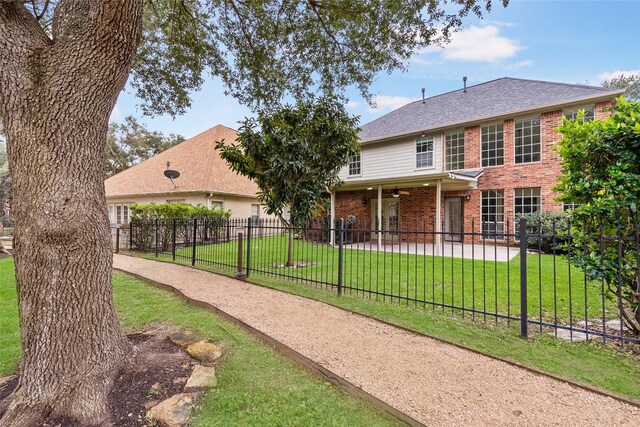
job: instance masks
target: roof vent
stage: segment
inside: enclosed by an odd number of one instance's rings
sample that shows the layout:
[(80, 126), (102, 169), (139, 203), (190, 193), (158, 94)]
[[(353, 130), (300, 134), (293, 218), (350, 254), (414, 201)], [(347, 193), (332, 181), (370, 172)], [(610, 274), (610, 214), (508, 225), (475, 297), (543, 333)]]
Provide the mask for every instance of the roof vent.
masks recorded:
[(422, 95), (422, 104), (425, 104), (425, 88), (423, 88), (421, 89)]
[(467, 93), (467, 76), (464, 76), (463, 78), (463, 82), (464, 86), (463, 93)]

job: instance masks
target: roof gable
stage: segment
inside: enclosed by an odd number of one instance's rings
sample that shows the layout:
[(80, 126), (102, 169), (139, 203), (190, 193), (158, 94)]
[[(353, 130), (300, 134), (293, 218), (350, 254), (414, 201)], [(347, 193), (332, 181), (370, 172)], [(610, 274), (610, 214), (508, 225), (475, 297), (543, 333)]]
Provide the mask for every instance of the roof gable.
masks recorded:
[[(197, 191), (255, 196), (258, 188), (254, 182), (243, 176), (237, 174), (230, 169), (215, 148), (215, 142), (223, 139), (228, 142), (237, 140), (237, 131), (222, 125), (217, 125), (210, 129), (109, 178), (105, 182), (106, 197), (146, 194), (191, 192)], [(177, 186), (175, 188), (169, 179), (164, 176), (164, 172), (167, 168), (167, 162), (171, 163), (169, 168), (180, 172), (180, 177), (174, 180)]]
[(611, 96), (613, 98), (620, 95), (623, 91), (591, 86), (520, 79), (506, 77), (469, 87), (465, 93), (462, 89), (427, 98), (424, 103), (420, 100), (408, 104), (362, 126), (360, 137), (362, 142), (421, 132), (509, 114), (550, 106), (567, 104), (585, 99)]

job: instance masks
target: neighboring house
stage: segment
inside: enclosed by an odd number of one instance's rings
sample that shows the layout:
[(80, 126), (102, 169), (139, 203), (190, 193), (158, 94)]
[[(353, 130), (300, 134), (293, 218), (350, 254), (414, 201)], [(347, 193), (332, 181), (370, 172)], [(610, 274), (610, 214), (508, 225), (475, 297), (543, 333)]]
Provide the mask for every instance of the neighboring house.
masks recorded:
[[(231, 211), (234, 218), (249, 218), (258, 219), (265, 216), (264, 207), (260, 205), (256, 197), (258, 187), (253, 181), (230, 170), (225, 161), (221, 159), (215, 148), (215, 142), (220, 140), (235, 141), (238, 133), (234, 130), (220, 124), (206, 131), (107, 179), (104, 183), (111, 224), (125, 224), (129, 222), (130, 214), (129, 208), (131, 204), (186, 202), (194, 205), (201, 204), (210, 208), (217, 207)], [(178, 171), (181, 175), (172, 183), (163, 173), (168, 169)]]
[[(611, 114), (607, 110), (624, 91), (598, 87), (508, 78), (495, 80), (413, 102), (364, 125), (360, 134), (361, 153), (351, 159), (340, 175), (345, 184), (332, 192), (332, 217), (338, 219), (352, 215), (372, 229), (383, 229), (382, 240), (407, 240), (399, 230), (444, 230), (446, 240), (461, 240), (461, 231), (481, 233), (475, 240), (480, 241), (485, 238), (502, 240), (508, 227), (512, 234), (515, 214), (538, 211), (558, 211), (568, 208), (555, 200), (558, 195), (552, 191), (561, 172), (560, 157), (552, 148), (562, 137), (554, 130), (561, 124), (563, 116), (574, 118), (579, 109), (586, 109), (585, 120), (597, 119)], [(426, 233), (426, 238), (417, 240), (434, 240)], [(411, 234), (412, 241), (418, 234)], [(371, 239), (378, 237), (372, 232)]]

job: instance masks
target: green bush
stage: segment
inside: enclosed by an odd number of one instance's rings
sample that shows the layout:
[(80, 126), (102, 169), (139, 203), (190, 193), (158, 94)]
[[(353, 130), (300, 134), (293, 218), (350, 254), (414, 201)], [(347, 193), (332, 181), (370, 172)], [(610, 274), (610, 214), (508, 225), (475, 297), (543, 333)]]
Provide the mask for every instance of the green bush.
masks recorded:
[(144, 204), (133, 204), (130, 206), (131, 216), (133, 220), (153, 219), (161, 219), (165, 220), (180, 219), (228, 219), (231, 215), (231, 211), (227, 211), (215, 208), (208, 208), (201, 204), (193, 205), (183, 202), (173, 203), (158, 204), (154, 203)]
[(188, 245), (192, 242), (193, 234), (193, 224), (190, 220), (196, 219), (203, 222), (202, 226), (198, 227), (196, 238), (202, 241), (206, 240), (217, 241), (224, 238), (226, 222), (231, 215), (231, 211), (214, 208), (208, 208), (200, 204), (196, 205), (181, 202), (161, 204), (152, 203), (146, 204), (132, 204), (130, 208), (132, 221), (134, 225), (134, 232), (132, 236), (132, 242), (135, 249), (146, 251), (156, 247), (156, 237), (158, 250), (163, 251), (168, 251), (172, 244), (174, 219), (176, 230), (176, 241), (180, 244)]
[(527, 222), (526, 228), (527, 236), (527, 248), (537, 250), (547, 253), (555, 252), (560, 253), (566, 252), (567, 244), (566, 236), (567, 236), (570, 214), (566, 212), (537, 212), (516, 215), (516, 224), (519, 224), (520, 218), (525, 218)]

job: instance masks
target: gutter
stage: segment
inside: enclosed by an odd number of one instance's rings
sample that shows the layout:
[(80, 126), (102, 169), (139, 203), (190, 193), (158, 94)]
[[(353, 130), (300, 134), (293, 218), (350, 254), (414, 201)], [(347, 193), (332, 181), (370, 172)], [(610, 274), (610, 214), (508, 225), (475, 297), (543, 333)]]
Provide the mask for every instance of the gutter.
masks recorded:
[(157, 196), (166, 196), (177, 197), (183, 195), (203, 195), (206, 197), (211, 197), (217, 195), (224, 196), (229, 196), (245, 198), (256, 199), (257, 195), (250, 195), (239, 193), (230, 193), (211, 190), (190, 190), (186, 191), (162, 192), (131, 193), (129, 194), (107, 194), (106, 199), (115, 198), (127, 198), (134, 197)]

